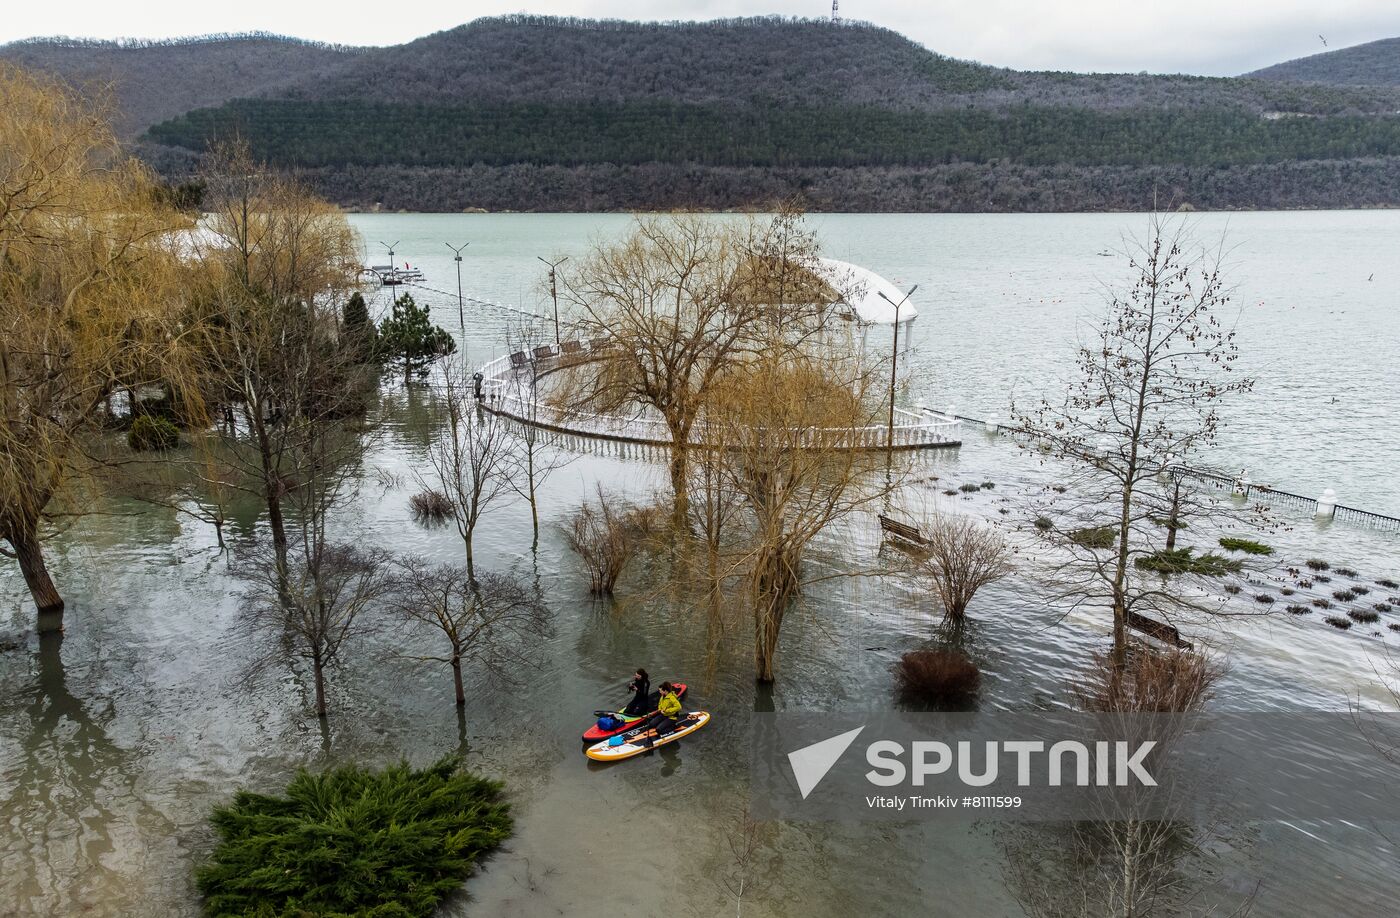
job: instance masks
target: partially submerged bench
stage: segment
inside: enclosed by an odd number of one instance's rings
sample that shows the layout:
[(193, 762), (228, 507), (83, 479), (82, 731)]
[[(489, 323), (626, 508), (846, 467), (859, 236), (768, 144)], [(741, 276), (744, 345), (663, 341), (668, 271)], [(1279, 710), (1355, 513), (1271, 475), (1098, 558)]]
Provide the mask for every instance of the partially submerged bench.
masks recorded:
[(1127, 626), (1154, 639), (1179, 649), (1189, 649), (1193, 647), (1192, 643), (1182, 639), (1178, 629), (1174, 626), (1128, 610), (1126, 620)]
[(901, 522), (885, 515), (879, 514), (878, 518), (882, 532), (894, 539), (915, 547), (926, 547), (929, 543), (917, 526)]

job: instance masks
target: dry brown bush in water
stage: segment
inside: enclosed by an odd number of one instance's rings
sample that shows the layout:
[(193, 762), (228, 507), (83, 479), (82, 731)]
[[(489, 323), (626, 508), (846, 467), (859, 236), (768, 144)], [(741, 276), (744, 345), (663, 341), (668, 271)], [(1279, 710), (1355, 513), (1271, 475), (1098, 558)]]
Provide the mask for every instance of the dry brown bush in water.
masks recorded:
[(410, 508), (416, 521), (426, 525), (440, 525), (453, 515), (453, 507), (451, 501), (440, 491), (433, 489), (426, 489), (410, 497)]
[(566, 524), (565, 535), (567, 544), (580, 558), (589, 577), (591, 593), (595, 595), (611, 595), (617, 581), (628, 563), (648, 537), (655, 534), (664, 523), (665, 512), (654, 506), (634, 507), (598, 486), (596, 502), (585, 501)]
[(1074, 686), (1074, 694), (1083, 709), (1102, 712), (1165, 713), (1199, 711), (1211, 696), (1214, 685), (1225, 672), (1225, 667), (1208, 656), (1188, 650), (1155, 650), (1139, 647), (1131, 654), (1121, 671), (1115, 671), (1109, 654), (1094, 654), (1094, 670), (1088, 678)]
[(920, 556), (922, 568), (929, 576), (944, 608), (944, 625), (960, 627), (965, 623), (967, 607), (979, 589), (1008, 575), (1011, 571), (1010, 548), (999, 533), (969, 517), (951, 514), (934, 516), (922, 528), (926, 541)]
[(954, 650), (938, 649), (922, 649), (904, 654), (895, 667), (896, 690), (901, 699), (932, 704), (955, 704), (967, 701), (975, 696), (980, 685), (980, 670), (967, 656)]

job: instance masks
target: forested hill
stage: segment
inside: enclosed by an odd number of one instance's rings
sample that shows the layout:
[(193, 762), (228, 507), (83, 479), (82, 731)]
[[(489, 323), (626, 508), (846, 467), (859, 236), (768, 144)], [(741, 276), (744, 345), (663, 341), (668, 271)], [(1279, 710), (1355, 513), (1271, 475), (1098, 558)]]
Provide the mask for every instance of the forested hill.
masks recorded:
[(758, 100), (788, 104), (836, 104), (915, 108), (941, 105), (958, 95), (1013, 87), (1002, 70), (939, 56), (891, 30), (767, 18), (691, 23), (643, 23), (513, 16), (480, 20), (399, 46), (372, 51), (356, 66), (320, 80), (306, 81), (285, 95), (321, 101), (333, 99), (430, 105), (468, 102), (648, 102), (741, 104)]
[(258, 95), (302, 80), (315, 78), (359, 56), (360, 50), (307, 42), (275, 35), (250, 34), (210, 36), (196, 39), (147, 42), (86, 41), (60, 38), (29, 40), (0, 46), (0, 58), (27, 68), (54, 73), (79, 86), (111, 92), (117, 112), (119, 129), (127, 136), (138, 135), (152, 125), (193, 109), (220, 104), (233, 98)]
[(513, 16), (481, 20), (396, 47), (352, 50), (284, 44), (268, 52), (289, 56), (277, 76), (238, 90), (234, 73), (207, 91), (223, 97), (149, 127), (143, 155), (174, 177), (216, 138), (238, 134), (272, 164), (297, 170), (333, 200), (357, 208), (572, 210), (748, 207), (798, 193), (816, 210), (1080, 210), (1186, 203), (1201, 207), (1400, 206), (1400, 87), (1338, 87), (1262, 79), (1021, 72), (943, 57), (889, 30), (866, 24), (769, 18), (661, 24)]
[(1391, 38), (1309, 56), (1274, 65), (1245, 75), (1260, 79), (1323, 84), (1338, 86), (1400, 86), (1400, 38)]

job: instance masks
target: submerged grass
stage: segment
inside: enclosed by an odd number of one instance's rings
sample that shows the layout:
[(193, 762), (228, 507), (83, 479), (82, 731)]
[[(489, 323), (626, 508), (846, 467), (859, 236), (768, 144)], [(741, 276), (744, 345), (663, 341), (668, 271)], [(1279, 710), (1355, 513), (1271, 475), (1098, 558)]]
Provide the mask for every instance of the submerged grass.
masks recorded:
[(348, 765), (322, 773), (300, 772), (280, 798), (239, 790), (231, 804), (215, 808), (211, 820), (220, 840), (209, 863), (197, 870), (197, 885), (205, 900), (206, 914), (217, 917), (346, 915), (397, 918), (430, 915), (444, 897), (459, 887), (473, 871), (478, 858), (499, 846), (512, 832), (512, 820), (499, 783), (463, 771), (450, 756), (418, 771), (405, 763), (378, 771)]

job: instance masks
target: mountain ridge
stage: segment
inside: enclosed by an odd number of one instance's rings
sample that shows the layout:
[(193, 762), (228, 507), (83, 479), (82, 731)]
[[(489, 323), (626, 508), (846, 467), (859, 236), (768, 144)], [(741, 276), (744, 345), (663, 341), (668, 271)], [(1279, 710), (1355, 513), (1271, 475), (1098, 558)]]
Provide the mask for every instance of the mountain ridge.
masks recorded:
[(1400, 37), (1383, 39), (1294, 59), (1244, 74), (1248, 78), (1339, 86), (1400, 86)]
[[(766, 17), (669, 24), (518, 15), (477, 20), (399, 45), (375, 48), (321, 46), (268, 35), (90, 51), (144, 66), (126, 74), (124, 87), (196, 83), (205, 100), (160, 119), (185, 96), (137, 106), (142, 155), (174, 180), (189, 174), (211, 141), (237, 133), (274, 166), (297, 171), (332, 199), (351, 207), (585, 209), (752, 206), (776, 194), (806, 194), (817, 209), (938, 209), (928, 188), (972, 208), (1138, 209), (1164, 197), (1205, 206), (1397, 206), (1400, 195), (1400, 86), (1335, 86), (1278, 79), (1015, 71), (942, 56), (891, 30), (865, 23)], [(226, 61), (241, 54), (258, 62), (230, 70)], [(1040, 196), (1021, 186), (1038, 180), (1054, 191)], [(190, 67), (178, 80), (160, 68)]]

